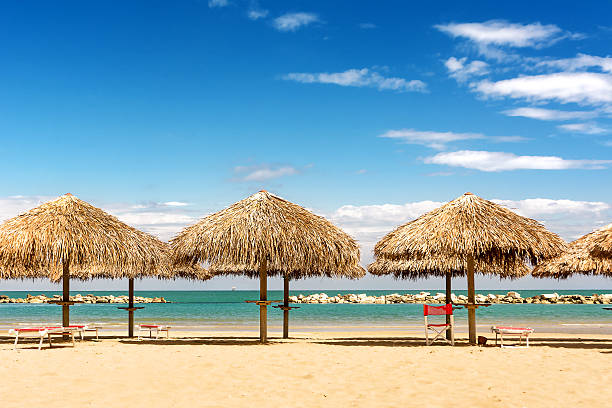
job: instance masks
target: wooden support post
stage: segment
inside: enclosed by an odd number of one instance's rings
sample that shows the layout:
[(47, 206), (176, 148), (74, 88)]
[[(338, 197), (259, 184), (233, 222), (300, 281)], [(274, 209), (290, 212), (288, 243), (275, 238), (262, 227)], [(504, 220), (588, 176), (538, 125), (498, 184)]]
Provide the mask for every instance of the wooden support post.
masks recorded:
[[(62, 302), (70, 302), (70, 286), (69, 265), (69, 261), (63, 261), (63, 273), (62, 277), (63, 289), (63, 295)], [(62, 322), (64, 327), (68, 326), (70, 325), (69, 312), (69, 305), (65, 303), (62, 306)]]
[[(452, 281), (452, 276), (451, 272), (447, 272), (446, 274), (445, 303), (448, 304), (452, 304), (452, 291), (451, 287)], [(446, 333), (446, 338), (451, 341), (451, 330), (447, 330)], [(446, 315), (446, 324), (451, 324), (451, 317), (450, 315)]]
[[(259, 272), (260, 276), (260, 301), (267, 301), (267, 259), (264, 257), (260, 262), (260, 268)], [(260, 306), (260, 343), (267, 343), (267, 305), (263, 302)]]
[(469, 342), (472, 346), (477, 344), (476, 324), (476, 319), (475, 296), (474, 273), (474, 259), (472, 255), (469, 255), (467, 259), (468, 300), (468, 302), (471, 306), (468, 307), (468, 315), (469, 337)]
[(284, 293), (283, 304), (285, 308), (283, 311), (283, 338), (286, 339), (289, 337), (289, 310), (287, 309), (289, 306), (289, 277), (285, 273), (284, 278)]
[(128, 319), (128, 337), (133, 339), (134, 335), (134, 309), (133, 311), (134, 305), (134, 279), (130, 277), (129, 281), (128, 296), (129, 300)]
[[(70, 300), (70, 284), (69, 265), (69, 261), (63, 260), (62, 264), (63, 270), (62, 280), (63, 288), (63, 302), (69, 302)], [(62, 324), (64, 328), (70, 325), (69, 310), (69, 303), (63, 303), (62, 306)], [(63, 338), (67, 340), (69, 339), (69, 335), (64, 335)]]

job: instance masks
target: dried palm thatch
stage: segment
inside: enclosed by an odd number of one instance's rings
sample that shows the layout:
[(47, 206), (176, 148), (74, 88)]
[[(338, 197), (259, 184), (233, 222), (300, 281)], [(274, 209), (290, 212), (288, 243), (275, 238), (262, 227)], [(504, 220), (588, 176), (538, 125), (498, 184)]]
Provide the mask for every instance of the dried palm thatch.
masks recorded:
[(356, 242), (347, 234), (324, 218), (316, 215), (299, 206), (265, 191), (261, 191), (223, 210), (204, 218), (194, 225), (186, 228), (171, 240), (172, 252), (175, 267), (179, 269), (206, 262), (210, 264), (210, 271), (214, 274), (245, 274), (253, 277), (257, 275), (262, 261), (267, 260), (267, 275), (287, 274), (293, 278), (313, 276), (347, 277), (357, 278), (364, 275), (364, 271), (359, 265), (359, 248)]
[(565, 248), (565, 243), (559, 236), (547, 230), (535, 220), (520, 216), (504, 207), (467, 192), (462, 196), (392, 231), (376, 244), (374, 251), (376, 256), (393, 260), (434, 258), (447, 259), (458, 257), (464, 260), (470, 255), (478, 262), (489, 265), (497, 265), (508, 274), (512, 274), (517, 264), (528, 262), (535, 266), (541, 260), (557, 255)]
[(612, 224), (610, 224), (594, 232), (591, 239), (592, 243), (591, 253), (598, 257), (612, 258)]
[(54, 281), (61, 280), (64, 264), (69, 265), (70, 276), (79, 279), (102, 278), (130, 278), (151, 276), (172, 277), (167, 258), (168, 247), (159, 240), (120, 221), (116, 218), (70, 194), (66, 194), (7, 221), (0, 225), (0, 269), (4, 276), (19, 278), (47, 277)]
[[(445, 277), (447, 273), (454, 277), (466, 276), (467, 272), (465, 262), (459, 258), (432, 258), (400, 260), (392, 260), (385, 258), (379, 258), (374, 262), (368, 266), (368, 271), (374, 275), (392, 275), (397, 279), (408, 279), (413, 280), (430, 277)], [(502, 278), (508, 278), (513, 279), (525, 276), (530, 273), (530, 269), (523, 263), (519, 263), (510, 269), (503, 268), (496, 264), (488, 264), (478, 260), (475, 264), (475, 272), (485, 275), (498, 275)]]
[[(295, 271), (290, 271), (268, 270), (268, 275), (280, 275), (285, 276), (292, 280), (316, 276), (339, 277), (354, 279), (362, 278), (366, 273), (365, 269), (358, 265), (357, 267), (342, 274), (322, 273), (318, 275), (312, 274), (304, 274), (301, 270)], [(251, 278), (255, 278), (259, 277), (259, 271), (252, 266), (245, 265), (227, 264), (221, 265), (213, 264), (208, 267), (207, 271), (211, 276), (224, 275), (245, 275)]]
[(534, 277), (543, 278), (550, 278), (565, 279), (576, 273), (588, 275), (600, 275), (612, 277), (612, 258), (607, 258), (594, 256), (591, 252), (593, 245), (593, 241), (600, 237), (606, 229), (610, 229), (612, 225), (603, 228), (588, 234), (576, 240), (569, 244), (568, 249), (559, 255), (543, 262), (536, 267), (532, 273)]

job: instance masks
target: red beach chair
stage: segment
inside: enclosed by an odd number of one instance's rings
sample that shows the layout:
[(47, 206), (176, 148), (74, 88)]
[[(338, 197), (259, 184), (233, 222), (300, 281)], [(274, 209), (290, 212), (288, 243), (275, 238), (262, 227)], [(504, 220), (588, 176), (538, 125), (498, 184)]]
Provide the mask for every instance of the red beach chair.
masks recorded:
[[(437, 340), (443, 340), (454, 346), (454, 320), (452, 304), (447, 304), (443, 306), (434, 306), (424, 305), (424, 312), (423, 310), (425, 326), (426, 345), (430, 345)], [(450, 323), (434, 324), (428, 322), (428, 315), (450, 315)], [(443, 335), (450, 329), (451, 339), (449, 340)], [(430, 330), (436, 334), (430, 341), (429, 337), (429, 332)]]

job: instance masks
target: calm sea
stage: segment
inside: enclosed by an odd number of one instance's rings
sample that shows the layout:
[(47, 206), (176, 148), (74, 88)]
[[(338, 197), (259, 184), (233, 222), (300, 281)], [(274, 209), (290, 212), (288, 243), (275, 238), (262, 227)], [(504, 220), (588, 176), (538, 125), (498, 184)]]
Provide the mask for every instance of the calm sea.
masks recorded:
[[(140, 305), (146, 307), (136, 312), (136, 323), (161, 323), (170, 324), (178, 330), (240, 330), (257, 332), (259, 314), (258, 307), (243, 301), (258, 299), (258, 291), (136, 291), (137, 296), (162, 297), (174, 303)], [(299, 304), (300, 308), (291, 311), (291, 331), (306, 331), (313, 328), (319, 331), (330, 331), (339, 328), (346, 330), (411, 330), (420, 331), (423, 323), (421, 304)], [(529, 325), (540, 331), (553, 332), (612, 334), (612, 311), (604, 309), (602, 305), (536, 304), (498, 304), (485, 308), (479, 308), (477, 312), (478, 323), (483, 329), (493, 324), (516, 325)], [(56, 324), (61, 321), (61, 307), (50, 304), (0, 304), (0, 330), (21, 325)], [(71, 322), (96, 323), (111, 329), (120, 330), (126, 327), (127, 315), (125, 311), (117, 309), (120, 304), (77, 304), (71, 308)], [(353, 293), (364, 293), (377, 296), (394, 293), (417, 293), (421, 291), (373, 290), (323, 291), (329, 295)], [(270, 307), (268, 313), (270, 330), (278, 330), (282, 324), (282, 311)], [(467, 324), (467, 312), (462, 309), (455, 312), (458, 331), (464, 331)], [(50, 296), (61, 292), (9, 292), (0, 293), (14, 298), (42, 294)], [(603, 292), (595, 290), (555, 291), (560, 294), (576, 294), (589, 295)], [(553, 292), (540, 290), (517, 291), (524, 297)], [(96, 295), (126, 295), (128, 292), (112, 291), (92, 291)], [(282, 291), (269, 291), (268, 299), (282, 299)], [(322, 291), (301, 291), (291, 291), (291, 295), (318, 293)], [(506, 290), (476, 292), (503, 294)], [(466, 291), (452, 291), (458, 296)], [(441, 290), (429, 290), (433, 294)]]

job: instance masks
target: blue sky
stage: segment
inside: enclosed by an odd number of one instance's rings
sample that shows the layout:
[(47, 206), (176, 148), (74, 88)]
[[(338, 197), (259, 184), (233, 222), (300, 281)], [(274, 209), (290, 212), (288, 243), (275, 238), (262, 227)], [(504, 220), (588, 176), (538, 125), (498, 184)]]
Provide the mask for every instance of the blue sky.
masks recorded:
[[(16, 2), (0, 6), (0, 61), (0, 153), (0, 218), (5, 219), (68, 191), (114, 214), (128, 223), (167, 240), (190, 222), (265, 188), (329, 218), (361, 241), (364, 263), (370, 261), (372, 244), (392, 228), (468, 191), (499, 202), (538, 220), (568, 241), (612, 221), (612, 49), (611, 5), (604, 2), (443, 2), (416, 4), (400, 1), (208, 1), (98, 1)], [(525, 280), (508, 282), (480, 278), (481, 287), (612, 288), (610, 280), (576, 277), (565, 282)], [(438, 281), (405, 282), (369, 277), (361, 282), (311, 281), (296, 283), (297, 287), (426, 288), (441, 286)], [(256, 288), (256, 281), (219, 278), (206, 283), (205, 289)], [(0, 282), (0, 289), (52, 287), (47, 282)], [(191, 283), (144, 281), (141, 288), (192, 288)], [(83, 288), (123, 288), (124, 282), (88, 282)]]

